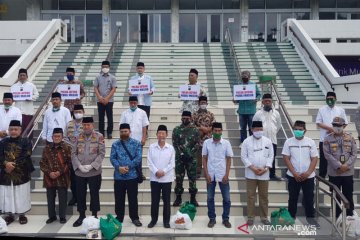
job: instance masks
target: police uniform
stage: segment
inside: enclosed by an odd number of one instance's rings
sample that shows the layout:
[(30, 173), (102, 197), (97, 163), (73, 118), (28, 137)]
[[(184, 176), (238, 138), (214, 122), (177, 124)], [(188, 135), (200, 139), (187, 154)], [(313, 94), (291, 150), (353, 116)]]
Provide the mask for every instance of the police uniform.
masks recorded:
[[(79, 137), (74, 144), (72, 151), (72, 164), (76, 176), (77, 198), (77, 209), (80, 214), (80, 218), (73, 224), (79, 227), (85, 217), (86, 205), (86, 198), (87, 184), (89, 184), (90, 194), (90, 209), (92, 212), (93, 216), (97, 216), (97, 213), (100, 209), (99, 196), (99, 192), (101, 184), (101, 176), (102, 170), (101, 166), (105, 155), (105, 144), (103, 135), (98, 132), (92, 131), (91, 135), (86, 136), (85, 132), (80, 133)], [(83, 117), (83, 123), (93, 122), (92, 117)], [(86, 172), (82, 169), (87, 166), (90, 166), (90, 170)]]
[[(333, 132), (333, 133), (327, 135), (324, 140), (324, 146), (323, 151), (328, 164), (327, 166), (327, 170), (329, 177), (329, 181), (334, 184), (339, 188), (350, 203), (350, 208), (346, 210), (348, 216), (352, 216), (354, 208), (353, 195), (353, 183), (354, 167), (357, 156), (357, 148), (355, 140), (351, 134), (345, 132), (337, 133)], [(343, 126), (346, 124), (344, 119), (340, 117), (335, 117), (332, 123), (334, 127), (339, 126)], [(346, 165), (349, 169), (347, 171), (340, 173), (339, 170), (342, 165)], [(336, 213), (337, 218), (341, 214), (341, 209), (337, 206)]]

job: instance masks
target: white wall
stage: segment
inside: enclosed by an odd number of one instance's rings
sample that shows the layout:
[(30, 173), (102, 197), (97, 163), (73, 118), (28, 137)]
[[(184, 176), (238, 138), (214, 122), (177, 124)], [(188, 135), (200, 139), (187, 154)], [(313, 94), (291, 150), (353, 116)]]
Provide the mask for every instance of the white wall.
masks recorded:
[(19, 56), (23, 54), (26, 50), (36, 39), (44, 30), (51, 21), (0, 21), (0, 56)]

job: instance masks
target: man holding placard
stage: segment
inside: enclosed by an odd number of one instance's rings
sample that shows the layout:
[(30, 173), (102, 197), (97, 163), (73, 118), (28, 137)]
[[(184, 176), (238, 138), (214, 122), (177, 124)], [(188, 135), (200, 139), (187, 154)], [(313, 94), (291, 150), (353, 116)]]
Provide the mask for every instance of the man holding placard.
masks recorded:
[(138, 100), (138, 107), (146, 112), (148, 118), (149, 120), (151, 106), (152, 102), (152, 96), (155, 89), (155, 85), (154, 85), (152, 77), (150, 75), (144, 74), (145, 68), (145, 64), (142, 62), (138, 62), (136, 66), (136, 68), (137, 74), (132, 77), (131, 78), (129, 82), (129, 96), (133, 95), (137, 96)]
[(183, 103), (182, 108), (181, 106), (180, 113), (184, 111), (191, 111), (189, 112), (194, 113), (199, 109), (198, 102), (198, 98), (201, 96), (206, 96), (206, 91), (204, 87), (197, 81), (198, 77), (198, 71), (195, 69), (190, 69), (189, 76), (188, 75), (189, 81), (189, 83), (185, 85), (180, 86), (179, 91), (179, 96)]
[[(19, 69), (18, 76), (18, 81), (11, 87), (11, 91), (13, 95), (15, 103), (15, 107), (19, 108), (22, 114), (22, 131), (24, 131), (32, 119), (34, 114), (34, 109), (33, 102), (37, 100), (39, 96), (39, 93), (36, 87), (33, 83), (28, 81), (28, 75), (27, 70), (22, 68), (23, 69)], [(32, 134), (29, 139), (32, 140)]]
[(74, 110), (74, 105), (78, 105), (81, 104), (81, 98), (82, 100), (85, 96), (85, 92), (84, 87), (81, 81), (77, 79), (75, 79), (75, 69), (70, 67), (69, 66), (66, 70), (66, 75), (65, 79), (61, 81), (59, 85), (64, 85), (65, 91), (69, 91), (71, 90), (68, 97), (64, 99), (64, 94), (61, 92), (63, 96), (64, 100), (64, 107), (68, 108), (72, 115)]
[(234, 103), (239, 103), (237, 113), (239, 114), (240, 128), (240, 148), (243, 141), (247, 138), (247, 134), (246, 130), (248, 126), (250, 136), (252, 134), (251, 129), (253, 116), (256, 112), (256, 104), (259, 99), (260, 101), (260, 96), (261, 96), (259, 88), (257, 86), (254, 82), (250, 82), (250, 76), (251, 76), (250, 72), (246, 70), (241, 73), (242, 82), (238, 85), (234, 85), (233, 92), (234, 90)]
[(22, 118), (22, 117), (20, 109), (16, 107), (12, 106), (14, 101), (13, 102), (13, 97), (12, 93), (6, 92), (3, 96), (3, 105), (0, 105), (0, 120), (1, 118), (0, 125), (0, 140), (1, 140), (6, 137), (9, 136), (9, 130), (8, 132), (9, 125), (12, 120), (18, 120), (21, 124)]

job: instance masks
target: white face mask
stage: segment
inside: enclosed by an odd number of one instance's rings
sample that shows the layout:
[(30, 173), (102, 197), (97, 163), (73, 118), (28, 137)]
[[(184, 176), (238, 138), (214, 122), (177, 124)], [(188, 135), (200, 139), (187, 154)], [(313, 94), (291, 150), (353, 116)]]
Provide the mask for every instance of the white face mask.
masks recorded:
[(76, 113), (74, 115), (76, 120), (77, 119), (82, 119), (83, 118), (83, 114), (81, 113)]
[(109, 68), (102, 68), (102, 72), (106, 74), (107, 73), (109, 72)]
[(257, 132), (253, 132), (253, 136), (258, 139), (260, 139), (263, 135), (263, 131), (255, 131)]
[(333, 127), (334, 132), (335, 134), (339, 134), (343, 133), (343, 127)]
[(207, 104), (203, 104), (199, 106), (201, 107), (200, 108), (204, 110), (207, 108)]

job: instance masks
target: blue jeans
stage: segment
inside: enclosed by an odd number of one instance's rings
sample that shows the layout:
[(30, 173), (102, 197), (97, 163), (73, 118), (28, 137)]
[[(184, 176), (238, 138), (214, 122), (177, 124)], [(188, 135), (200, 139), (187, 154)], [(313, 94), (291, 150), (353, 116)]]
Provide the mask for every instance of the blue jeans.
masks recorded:
[(252, 121), (254, 114), (241, 114), (239, 115), (240, 129), (240, 141), (241, 143), (247, 138), (247, 134), (246, 130), (248, 126), (249, 131), (249, 135), (252, 135), (251, 127), (252, 125)]
[[(219, 182), (219, 184), (221, 192), (223, 199), (223, 210), (222, 219), (223, 221), (228, 220), (229, 220), (230, 209), (231, 205), (230, 196), (230, 188), (229, 183), (225, 184)], [(207, 184), (207, 195), (208, 215), (209, 219), (216, 219), (215, 207), (214, 200), (216, 183), (217, 182), (213, 181), (209, 184)]]

